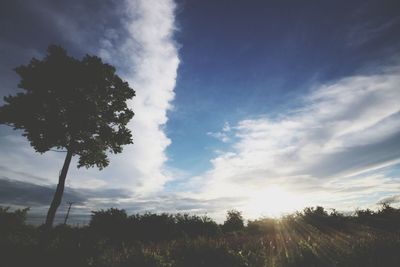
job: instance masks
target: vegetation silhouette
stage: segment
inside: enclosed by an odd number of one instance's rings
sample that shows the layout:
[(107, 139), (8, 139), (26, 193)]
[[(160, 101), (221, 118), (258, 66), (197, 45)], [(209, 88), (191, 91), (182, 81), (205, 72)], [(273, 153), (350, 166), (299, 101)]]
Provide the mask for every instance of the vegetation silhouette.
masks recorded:
[[(0, 208), (0, 257), (2, 266), (76, 266), (117, 267), (134, 266), (153, 267), (201, 267), (249, 266), (260, 267), (270, 266), (283, 267), (331, 267), (335, 266), (346, 267), (374, 267), (378, 266), (393, 267), (400, 265), (400, 210), (383, 204), (379, 211), (359, 210), (350, 215), (344, 215), (334, 210), (329, 212), (322, 207), (307, 208), (302, 211), (277, 219), (265, 218), (249, 221), (246, 226), (240, 212), (230, 210), (224, 224), (218, 224), (210, 218), (186, 214), (155, 214), (151, 213), (128, 215), (125, 210), (113, 208), (106, 210), (93, 211), (89, 225), (82, 227), (77, 227), (61, 224), (49, 230), (49, 242), (39, 243), (43, 228), (25, 224), (28, 209), (12, 211), (8, 208)], [(223, 230), (226, 223), (231, 217), (240, 218), (244, 226), (228, 232)]]
[(244, 227), (244, 220), (242, 215), (240, 211), (234, 210), (229, 210), (227, 213), (226, 219), (223, 225), (222, 226), (222, 230), (225, 232), (233, 232), (242, 230)]
[(107, 166), (109, 162), (106, 152), (117, 153), (122, 152), (122, 145), (132, 143), (132, 136), (130, 131), (126, 126), (135, 113), (127, 107), (126, 101), (135, 96), (135, 91), (116, 74), (116, 70), (113, 66), (103, 63), (99, 57), (86, 55), (81, 61), (67, 55), (66, 51), (61, 46), (51, 45), (47, 51), (47, 56), (42, 60), (33, 58), (28, 65), (17, 67), (15, 70), (21, 79), (18, 87), (24, 91), (12, 96), (4, 97), (6, 104), (0, 108), (0, 123), (12, 126), (15, 129), (21, 129), (35, 151), (41, 153), (54, 149), (65, 149), (66, 156), (59, 178), (58, 184), (46, 218), (46, 227), (51, 228), (56, 212), (61, 202), (66, 178), (71, 159), (75, 155), (79, 156), (78, 167), (91, 167), (96, 166), (101, 169)]

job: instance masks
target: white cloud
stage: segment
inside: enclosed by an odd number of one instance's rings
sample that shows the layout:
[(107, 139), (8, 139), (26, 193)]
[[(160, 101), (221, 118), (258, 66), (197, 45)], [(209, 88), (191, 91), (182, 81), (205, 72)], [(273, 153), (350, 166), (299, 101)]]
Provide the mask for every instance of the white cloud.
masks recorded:
[(134, 135), (134, 145), (126, 148), (122, 155), (118, 155), (113, 159), (114, 163), (106, 172), (115, 175), (115, 171), (119, 168), (119, 179), (127, 185), (132, 187), (135, 192), (152, 192), (162, 189), (163, 184), (169, 179), (164, 165), (167, 159), (164, 151), (171, 141), (164, 133), (163, 128), (167, 121), (167, 112), (171, 107), (171, 102), (174, 97), (174, 89), (179, 61), (176, 44), (173, 39), (175, 27), (174, 15), (175, 5), (173, 1), (157, 1), (139, 0), (137, 1), (125, 1), (124, 15), (125, 20), (123, 24), (129, 36), (120, 44), (114, 41), (116, 34), (109, 34), (109, 40), (101, 50), (114, 65), (123, 67), (125, 78), (136, 91), (137, 95), (130, 104), (136, 115), (129, 125)]
[[(302, 99), (304, 108), (289, 112), (277, 119), (271, 119), (266, 116), (261, 118), (240, 121), (232, 130), (238, 139), (228, 152), (219, 155), (212, 160), (213, 168), (195, 181), (203, 181), (202, 187), (197, 187), (197, 194), (205, 198), (226, 197), (232, 196), (249, 198), (249, 203), (254, 203), (254, 199), (265, 199), (264, 212), (268, 213), (278, 204), (286, 201), (286, 194), (294, 197), (286, 206), (281, 204), (281, 210), (289, 210), (300, 206), (325, 203), (347, 208), (364, 205), (364, 201), (374, 204), (376, 199), (371, 201), (369, 197), (378, 198), (379, 194), (387, 194), (391, 192), (399, 192), (399, 177), (388, 177), (378, 171), (397, 163), (400, 156), (400, 91), (398, 87), (400, 83), (400, 72), (395, 67), (375, 75), (362, 75), (345, 78), (329, 85), (319, 86)], [(275, 200), (268, 198), (272, 189), (278, 187)], [(263, 209), (258, 209), (257, 214), (247, 214), (251, 216), (259, 216)], [(247, 205), (237, 207), (249, 210)]]
[[(106, 197), (89, 201), (87, 208), (107, 207), (118, 203), (127, 208), (140, 204), (141, 210), (190, 211), (207, 212), (216, 218), (223, 218), (223, 210), (233, 208), (244, 208), (249, 212), (246, 216), (255, 216), (272, 211), (271, 206), (283, 211), (304, 206), (325, 203), (348, 208), (370, 204), (385, 196), (397, 196), (399, 191), (399, 177), (386, 175), (381, 170), (399, 163), (400, 151), (400, 68), (382, 70), (377, 74), (348, 77), (331, 84), (317, 87), (303, 99), (303, 108), (289, 112), (276, 119), (266, 117), (244, 120), (235, 125), (225, 123), (221, 131), (208, 133), (224, 142), (234, 142), (228, 152), (220, 153), (212, 160), (213, 168), (204, 174), (179, 183), (181, 191), (157, 198), (153, 193), (161, 190), (171, 175), (171, 170), (165, 166), (167, 158), (164, 150), (171, 142), (163, 130), (174, 95), (174, 89), (179, 61), (177, 47), (173, 38), (175, 27), (174, 2), (170, 0), (125, 0), (118, 3), (113, 15), (119, 18), (120, 25), (105, 24), (106, 18), (96, 21), (98, 28), (88, 20), (83, 29), (74, 17), (49, 9), (39, 10), (52, 16), (40, 15), (61, 32), (66, 39), (85, 52), (96, 53), (117, 67), (118, 71), (137, 92), (137, 96), (130, 104), (137, 115), (129, 125), (133, 132), (135, 145), (126, 146), (123, 153), (111, 157), (111, 165), (101, 172), (94, 170), (75, 170), (76, 162), (72, 162), (66, 185), (73, 187), (100, 190), (104, 188), (123, 188), (134, 193), (131, 197), (119, 198)], [(0, 168), (2, 176), (43, 184), (56, 183), (58, 173), (63, 161), (64, 154), (50, 152), (43, 155), (35, 154), (25, 139), (7, 130), (1, 132)], [(109, 14), (101, 11), (101, 16)]]
[(225, 143), (229, 142), (230, 140), (229, 135), (224, 132), (207, 132), (207, 136), (208, 135), (217, 139)]
[[(82, 187), (89, 188), (123, 188), (131, 191), (136, 194), (145, 194), (161, 190), (164, 184), (169, 178), (165, 165), (167, 158), (165, 150), (171, 141), (165, 134), (163, 128), (167, 121), (167, 112), (174, 97), (174, 90), (179, 62), (177, 46), (173, 38), (175, 27), (175, 4), (173, 0), (158, 1), (154, 0), (127, 0), (111, 6), (116, 10), (104, 10), (98, 11), (98, 16), (112, 16), (112, 19), (119, 18), (118, 24), (107, 24), (107, 17), (101, 17), (98, 24), (88, 23), (83, 27), (79, 27), (70, 13), (54, 9), (55, 7), (47, 4), (33, 8), (33, 15), (53, 14), (45, 17), (48, 23), (63, 33), (63, 38), (74, 44), (85, 53), (91, 53), (98, 54), (117, 68), (117, 72), (136, 90), (136, 97), (129, 103), (136, 115), (128, 126), (132, 131), (134, 138), (134, 145), (125, 146), (122, 154), (110, 156), (111, 165), (102, 171), (94, 169), (76, 169), (76, 157), (71, 164), (66, 184), (76, 188)], [(31, 181), (32, 177), (23, 174), (34, 173), (35, 181), (42, 184), (55, 184), (65, 155), (62, 153), (48, 152), (42, 155), (35, 153), (26, 140), (17, 133), (10, 131), (4, 127), (0, 141), (2, 145), (0, 156), (3, 176), (13, 179)], [(84, 13), (86, 7), (81, 2), (75, 2), (70, 5), (78, 5), (77, 10)]]
[(231, 134), (231, 127), (229, 123), (227, 122), (225, 122), (221, 132), (207, 132), (207, 136), (208, 135), (217, 139), (225, 143), (227, 143), (231, 141), (230, 132)]

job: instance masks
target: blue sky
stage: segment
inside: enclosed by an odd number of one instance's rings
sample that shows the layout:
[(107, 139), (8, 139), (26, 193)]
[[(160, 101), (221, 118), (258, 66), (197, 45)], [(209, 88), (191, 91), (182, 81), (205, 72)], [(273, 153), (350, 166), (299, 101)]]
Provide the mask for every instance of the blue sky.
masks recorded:
[[(179, 30), (176, 34), (177, 41), (181, 44), (180, 53), (181, 62), (176, 88), (175, 109), (170, 114), (167, 128), (170, 138), (176, 141), (168, 149), (176, 165), (182, 168), (190, 168), (196, 171), (204, 171), (210, 159), (210, 146), (218, 146), (203, 132), (219, 130), (225, 122), (235, 123), (242, 119), (261, 115), (276, 116), (297, 105), (299, 96), (308, 93), (312, 86), (359, 73), (368, 67), (373, 68), (391, 60), (399, 44), (399, 39), (395, 34), (395, 25), (398, 21), (397, 11), (388, 5), (361, 1), (351, 1), (331, 3), (320, 3), (311, 1), (305, 4), (283, 2), (251, 1), (245, 5), (243, 1), (183, 1), (178, 13)], [(380, 32), (373, 32), (383, 25), (388, 25)], [(187, 158), (188, 153), (195, 157)]]
[[(70, 1), (53, 1), (42, 0), (33, 2), (3, 1), (0, 7), (0, 60), (1, 96), (14, 93), (18, 79), (11, 69), (28, 62), (31, 57), (43, 58), (48, 43), (62, 44), (73, 56), (80, 57), (86, 53), (99, 55), (106, 61), (116, 66), (118, 71), (137, 91), (137, 96), (131, 105), (136, 114), (130, 126), (134, 134), (135, 144), (126, 148), (123, 154), (111, 157), (111, 166), (102, 171), (71, 168), (67, 181), (68, 197), (80, 200), (75, 213), (87, 213), (90, 209), (120, 207), (132, 212), (154, 211), (206, 213), (220, 220), (227, 209), (237, 208), (250, 218), (265, 215), (276, 215), (317, 204), (344, 210), (376, 206), (381, 199), (389, 199), (395, 205), (400, 199), (399, 167), (400, 153), (400, 66), (398, 49), (400, 45), (400, 4), (396, 1), (286, 1), (236, 0), (196, 1), (192, 0)], [(62, 155), (49, 152), (44, 155), (36, 155), (19, 133), (1, 125), (0, 130), (0, 172), (4, 191), (16, 192), (0, 199), (3, 204), (18, 206), (30, 205), (39, 213), (45, 210), (62, 163)], [(33, 192), (47, 192), (48, 197), (36, 200), (17, 196), (23, 192), (36, 196)]]

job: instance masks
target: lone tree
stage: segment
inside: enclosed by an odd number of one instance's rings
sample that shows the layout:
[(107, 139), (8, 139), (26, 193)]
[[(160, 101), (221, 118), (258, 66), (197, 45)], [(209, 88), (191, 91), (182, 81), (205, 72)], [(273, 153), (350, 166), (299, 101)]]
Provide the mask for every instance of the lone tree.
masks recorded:
[(48, 212), (45, 225), (49, 228), (52, 226), (56, 211), (61, 202), (65, 184), (66, 177), (71, 160), (74, 155), (79, 155), (78, 168), (83, 166), (87, 168), (97, 166), (100, 170), (110, 164), (106, 152), (117, 153), (122, 152), (122, 145), (132, 143), (132, 136), (130, 131), (126, 126), (135, 113), (127, 107), (126, 101), (135, 96), (135, 91), (116, 74), (116, 70), (113, 66), (103, 63), (99, 57), (86, 55), (81, 61), (67, 55), (66, 51), (60, 46), (50, 45), (47, 51), (47, 56), (42, 60), (32, 59), (28, 65), (18, 67), (14, 69), (21, 79), (18, 87), (24, 90), (15, 95), (4, 97), (6, 104), (0, 108), (0, 123), (11, 126), (15, 129), (21, 129), (36, 152), (42, 153), (53, 150), (66, 152), (65, 160), (59, 176), (58, 184)]

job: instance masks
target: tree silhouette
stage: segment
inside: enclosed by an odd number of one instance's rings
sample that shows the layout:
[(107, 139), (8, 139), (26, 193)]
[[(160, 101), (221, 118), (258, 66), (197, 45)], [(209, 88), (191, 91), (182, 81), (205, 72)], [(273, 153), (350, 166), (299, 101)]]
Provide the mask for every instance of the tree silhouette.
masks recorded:
[(11, 126), (15, 129), (21, 129), (36, 152), (43, 153), (52, 149), (63, 150), (67, 154), (59, 177), (59, 181), (46, 218), (46, 227), (52, 226), (56, 211), (61, 202), (67, 173), (73, 155), (79, 155), (78, 168), (83, 166), (87, 168), (97, 166), (100, 170), (110, 164), (106, 152), (117, 153), (122, 152), (122, 145), (132, 143), (132, 136), (130, 131), (126, 126), (134, 114), (127, 106), (126, 101), (135, 96), (135, 91), (116, 74), (116, 70), (113, 66), (103, 63), (99, 57), (86, 55), (81, 61), (67, 55), (66, 51), (60, 46), (50, 45), (47, 51), (47, 56), (42, 60), (32, 59), (28, 65), (17, 67), (15, 70), (21, 79), (18, 87), (24, 91), (12, 96), (4, 97), (6, 104), (0, 108), (0, 123)]
[(240, 231), (244, 229), (244, 220), (241, 212), (236, 210), (229, 210), (228, 212), (227, 210), (226, 220), (225, 220), (223, 225), (222, 226), (223, 231), (225, 232), (229, 232)]

